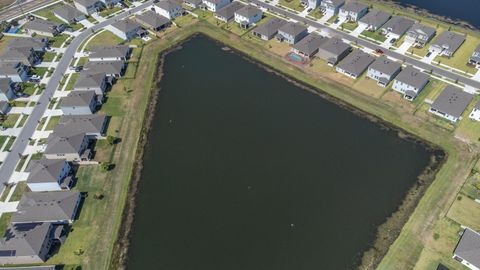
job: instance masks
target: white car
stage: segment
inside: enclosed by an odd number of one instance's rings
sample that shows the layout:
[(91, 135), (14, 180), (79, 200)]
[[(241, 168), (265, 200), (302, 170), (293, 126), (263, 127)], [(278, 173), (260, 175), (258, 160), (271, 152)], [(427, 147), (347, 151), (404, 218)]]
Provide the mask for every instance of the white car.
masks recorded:
[(30, 78), (30, 79), (35, 80), (41, 80), (41, 77), (38, 75), (32, 75)]

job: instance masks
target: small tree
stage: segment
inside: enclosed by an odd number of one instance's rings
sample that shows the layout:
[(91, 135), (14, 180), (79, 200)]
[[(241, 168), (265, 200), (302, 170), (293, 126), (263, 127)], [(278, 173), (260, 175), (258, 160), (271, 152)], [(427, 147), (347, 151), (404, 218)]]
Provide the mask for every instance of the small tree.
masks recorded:
[(117, 138), (113, 136), (109, 135), (108, 135), (106, 139), (107, 139), (108, 144), (113, 145), (117, 142)]
[(102, 170), (106, 172), (111, 170), (113, 165), (114, 164), (112, 164), (108, 162), (102, 162), (100, 165)]

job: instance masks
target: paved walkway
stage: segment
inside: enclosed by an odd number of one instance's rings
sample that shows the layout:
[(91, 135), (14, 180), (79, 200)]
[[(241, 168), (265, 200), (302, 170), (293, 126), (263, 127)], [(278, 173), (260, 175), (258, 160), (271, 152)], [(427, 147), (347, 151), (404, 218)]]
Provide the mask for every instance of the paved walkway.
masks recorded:
[(36, 140), (40, 139), (44, 139), (48, 138), (48, 137), (53, 131), (49, 130), (51, 131), (44, 131), (36, 130), (32, 136), (31, 138)]
[(355, 37), (358, 37), (362, 32), (366, 30), (367, 26), (362, 24), (363, 25), (360, 25), (351, 32), (351, 35)]
[(411, 41), (405, 41), (400, 45), (401, 46), (397, 48), (396, 52), (403, 54), (405, 54), (413, 44)]
[(15, 212), (17, 211), (17, 207), (19, 202), (18, 201), (16, 202), (0, 202), (0, 213), (6, 213)]
[(333, 15), (327, 14), (325, 15), (317, 21), (320, 22), (318, 23), (325, 24), (332, 16), (333, 18)]
[(331, 24), (330, 27), (334, 29), (336, 29), (342, 24), (346, 21), (346, 18), (338, 18), (338, 22), (336, 23)]
[(431, 64), (433, 60), (434, 60), (437, 55), (438, 57), (438, 52), (432, 52), (430, 56), (426, 57), (428, 56), (423, 57), (421, 60), (423, 62), (429, 64)]
[(32, 113), (34, 107), (12, 107), (8, 113), (9, 114), (31, 114), (31, 111)]
[(82, 19), (79, 23), (86, 27), (86, 28), (90, 28), (95, 25), (86, 19), (83, 20)]

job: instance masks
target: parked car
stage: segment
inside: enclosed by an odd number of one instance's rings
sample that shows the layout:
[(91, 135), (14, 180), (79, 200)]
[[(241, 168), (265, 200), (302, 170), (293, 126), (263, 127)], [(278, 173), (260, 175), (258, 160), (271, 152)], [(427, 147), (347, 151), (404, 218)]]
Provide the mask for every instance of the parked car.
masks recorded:
[(339, 21), (338, 17), (334, 22), (334, 24), (338, 23)]
[(37, 80), (41, 80), (41, 77), (38, 75), (35, 74), (31, 76), (30, 79)]
[(384, 54), (384, 51), (380, 49), (376, 49), (375, 52), (378, 54)]
[(78, 66), (76, 67), (75, 68), (75, 72), (81, 72), (79, 71), (83, 70), (83, 66)]
[(396, 42), (397, 40), (398, 39), (394, 38), (390, 40), (390, 44), (392, 44)]
[(432, 53), (430, 50), (426, 55), (426, 57), (430, 57), (430, 56)]

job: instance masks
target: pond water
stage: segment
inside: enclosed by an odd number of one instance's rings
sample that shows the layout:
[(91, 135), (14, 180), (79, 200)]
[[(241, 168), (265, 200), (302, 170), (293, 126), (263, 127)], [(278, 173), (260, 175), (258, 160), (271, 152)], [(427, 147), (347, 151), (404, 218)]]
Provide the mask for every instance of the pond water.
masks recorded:
[(182, 49), (167, 54), (155, 116), (144, 158), (144, 168), (140, 182), (128, 260), (128, 269), (204, 270), (329, 269), (347, 269), (357, 266), (362, 254), (374, 241), (377, 226), (381, 224), (394, 212), (417, 177), (428, 164), (431, 153), (422, 146), (399, 138), (397, 134), (301, 88), (230, 51), (222, 50), (222, 45), (199, 35), (184, 44)]

